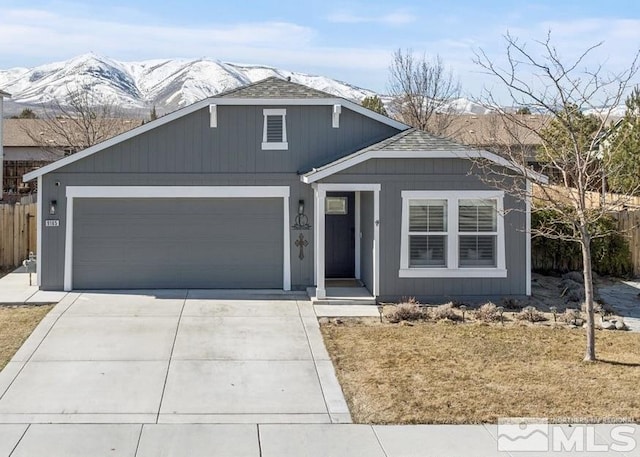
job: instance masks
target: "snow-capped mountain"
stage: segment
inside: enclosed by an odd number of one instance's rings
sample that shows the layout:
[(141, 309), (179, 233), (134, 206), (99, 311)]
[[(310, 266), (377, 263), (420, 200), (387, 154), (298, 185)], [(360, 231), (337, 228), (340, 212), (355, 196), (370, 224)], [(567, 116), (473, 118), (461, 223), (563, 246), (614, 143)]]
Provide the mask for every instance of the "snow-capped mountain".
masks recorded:
[(79, 87), (90, 89), (97, 102), (115, 104), (124, 109), (141, 109), (156, 105), (159, 111), (170, 111), (228, 90), (272, 76), (289, 77), (294, 81), (350, 100), (359, 101), (375, 92), (322, 76), (314, 76), (266, 66), (227, 63), (205, 58), (188, 60), (174, 59), (149, 60), (137, 62), (124, 62), (92, 54), (85, 54), (66, 61), (53, 63), (31, 68), (15, 68), (0, 71), (0, 88), (12, 94), (12, 102), (29, 105), (45, 104), (54, 100), (64, 100), (70, 91)]

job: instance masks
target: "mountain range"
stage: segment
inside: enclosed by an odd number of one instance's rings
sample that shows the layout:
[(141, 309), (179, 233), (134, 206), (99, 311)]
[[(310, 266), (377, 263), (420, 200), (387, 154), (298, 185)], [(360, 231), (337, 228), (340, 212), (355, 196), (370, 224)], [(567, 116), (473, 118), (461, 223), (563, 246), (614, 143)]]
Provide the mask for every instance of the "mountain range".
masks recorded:
[[(208, 58), (192, 59), (161, 59), (127, 62), (89, 53), (64, 61), (47, 64), (31, 68), (18, 67), (0, 71), (0, 88), (13, 96), (5, 102), (5, 115), (18, 114), (25, 106), (36, 109), (55, 100), (64, 102), (70, 91), (79, 88), (90, 90), (94, 103), (115, 105), (124, 115), (145, 116), (153, 105), (160, 115), (223, 92), (273, 76), (288, 78), (295, 82), (344, 98), (357, 102), (368, 96), (377, 95), (374, 91), (323, 76), (306, 74), (263, 65), (227, 63)], [(483, 106), (463, 97), (452, 101), (453, 110), (461, 114), (485, 114), (489, 111)], [(614, 108), (613, 116), (624, 116), (625, 106)], [(380, 94), (384, 103), (389, 108), (390, 97)], [(597, 114), (598, 110), (587, 111)]]
[(222, 62), (210, 59), (162, 59), (133, 62), (125, 62), (93, 54), (85, 54), (66, 61), (47, 64), (31, 68), (15, 68), (0, 71), (0, 88), (11, 94), (11, 101), (18, 104), (35, 106), (49, 103), (53, 100), (64, 100), (70, 91), (78, 87), (90, 90), (96, 102), (114, 104), (125, 110), (147, 109), (154, 105), (162, 112), (171, 111), (225, 91), (273, 76), (285, 78), (350, 100), (359, 101), (375, 92), (322, 76), (315, 76), (259, 65), (244, 65)]
[[(55, 100), (64, 101), (70, 90), (80, 87), (91, 91), (93, 100), (101, 104), (114, 104), (123, 112), (141, 113), (155, 106), (159, 113), (166, 113), (219, 93), (273, 76), (285, 78), (340, 97), (359, 102), (365, 97), (375, 95), (373, 91), (323, 76), (310, 75), (263, 65), (248, 65), (223, 62), (207, 58), (195, 59), (161, 59), (132, 62), (121, 61), (94, 54), (84, 54), (65, 61), (52, 63), (30, 68), (13, 68), (0, 71), (0, 89), (13, 95), (6, 105), (6, 114), (15, 114), (25, 107), (37, 107)], [(483, 107), (464, 98), (453, 101), (456, 110), (462, 113), (482, 114), (486, 111)], [(381, 96), (385, 102), (389, 98)]]

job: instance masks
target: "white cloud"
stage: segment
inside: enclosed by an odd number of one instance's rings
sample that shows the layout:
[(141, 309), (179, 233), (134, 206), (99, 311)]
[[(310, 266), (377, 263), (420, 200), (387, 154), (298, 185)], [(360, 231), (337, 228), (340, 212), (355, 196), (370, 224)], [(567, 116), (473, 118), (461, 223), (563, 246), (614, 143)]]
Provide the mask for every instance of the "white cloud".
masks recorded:
[(328, 22), (353, 24), (358, 23), (376, 23), (394, 26), (404, 25), (414, 22), (417, 18), (413, 15), (405, 11), (397, 11), (380, 15), (372, 16), (362, 15), (344, 11), (341, 11), (330, 14), (327, 18)]

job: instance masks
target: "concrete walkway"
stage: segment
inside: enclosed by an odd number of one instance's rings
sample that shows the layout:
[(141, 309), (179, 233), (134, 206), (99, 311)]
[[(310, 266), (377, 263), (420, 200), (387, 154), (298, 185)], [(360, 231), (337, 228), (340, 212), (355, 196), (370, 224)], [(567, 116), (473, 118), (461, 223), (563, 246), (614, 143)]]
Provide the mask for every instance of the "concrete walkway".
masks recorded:
[(67, 292), (43, 291), (39, 291), (36, 285), (37, 278), (35, 273), (31, 273), (31, 285), (29, 274), (23, 266), (0, 278), (0, 304), (16, 305), (25, 304), (46, 304), (57, 303), (66, 296)]
[(164, 290), (115, 293), (69, 293), (43, 320), (0, 375), (0, 423), (349, 423), (351, 418), (320, 333), (319, 326), (310, 302), (294, 295), (252, 296), (221, 298), (221, 292), (209, 291)]
[[(54, 424), (12, 425), (0, 425), (0, 457), (164, 457), (207, 457), (217, 455), (228, 457), (474, 457), (515, 456), (639, 456), (640, 451), (637, 447), (626, 452), (614, 450), (634, 447), (634, 442), (640, 442), (640, 433), (627, 434), (632, 441), (621, 442), (612, 435), (610, 425), (586, 426), (556, 426), (549, 431), (548, 451), (520, 451), (502, 452), (498, 450), (497, 427), (493, 425), (442, 425), (382, 426), (330, 424)], [(560, 445), (556, 435), (573, 438), (573, 444)]]
[(619, 315), (623, 317), (625, 322), (631, 331), (640, 332), (640, 282), (636, 281), (619, 281), (614, 284), (609, 286), (599, 287), (598, 292), (600, 296), (607, 304), (612, 306)]

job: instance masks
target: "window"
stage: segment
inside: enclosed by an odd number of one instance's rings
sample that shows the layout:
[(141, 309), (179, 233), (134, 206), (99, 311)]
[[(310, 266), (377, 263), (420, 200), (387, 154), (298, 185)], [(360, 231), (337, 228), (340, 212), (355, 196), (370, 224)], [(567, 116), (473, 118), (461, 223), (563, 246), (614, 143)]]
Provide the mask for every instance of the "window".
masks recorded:
[(473, 200), (459, 200), (459, 267), (496, 267), (497, 223), (497, 201), (493, 199), (480, 200), (476, 199)]
[(446, 267), (447, 209), (447, 200), (410, 200), (409, 205), (409, 267), (422, 267), (435, 266)]
[(347, 197), (332, 197), (328, 196), (325, 200), (325, 214), (332, 215), (344, 215), (348, 214)]
[(262, 150), (287, 150), (288, 148), (286, 126), (286, 109), (264, 109), (263, 112), (264, 117)]
[(503, 192), (489, 191), (402, 191), (402, 237), (401, 242), (400, 277), (506, 277), (503, 219), (501, 215), (503, 207)]

